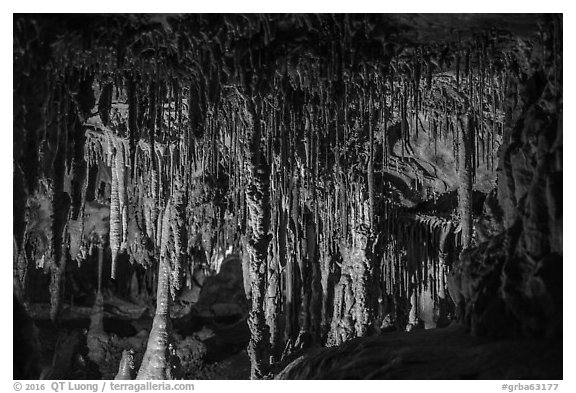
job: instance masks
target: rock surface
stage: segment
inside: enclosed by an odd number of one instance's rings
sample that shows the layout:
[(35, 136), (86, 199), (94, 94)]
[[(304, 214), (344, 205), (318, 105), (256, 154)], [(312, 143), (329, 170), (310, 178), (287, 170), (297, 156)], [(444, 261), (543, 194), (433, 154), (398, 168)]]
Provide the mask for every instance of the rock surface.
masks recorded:
[[(562, 362), (562, 341), (553, 342), (522, 339), (501, 341), (471, 337), (463, 327), (451, 326), (447, 328), (391, 333), (376, 337), (354, 339), (338, 347), (313, 350), (304, 354), (289, 364), (277, 375), (276, 379), (436, 379), (442, 380), (461, 379), (562, 379), (562, 369), (556, 366)], [(537, 358), (533, 354), (538, 353)]]
[(563, 152), (561, 95), (558, 96), (559, 82), (553, 73), (544, 74), (542, 69), (523, 68), (519, 73), (525, 80), (515, 100), (509, 99), (510, 117), (504, 143), (500, 150), (500, 170), (498, 180), (497, 198), (503, 215), (501, 220), (485, 211), (484, 216), (491, 222), (485, 241), (464, 252), (450, 274), (449, 281), (450, 294), (459, 307), (459, 319), (472, 328), (474, 334), (496, 337), (562, 337), (562, 289), (563, 285), (562, 210), (562, 162)]

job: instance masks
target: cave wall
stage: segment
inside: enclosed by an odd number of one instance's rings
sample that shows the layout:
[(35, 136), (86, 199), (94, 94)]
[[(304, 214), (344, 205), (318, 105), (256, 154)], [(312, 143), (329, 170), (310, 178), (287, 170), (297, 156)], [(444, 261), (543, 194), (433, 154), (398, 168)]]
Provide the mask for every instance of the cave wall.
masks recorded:
[(509, 97), (503, 144), (499, 152), (499, 165), (496, 214), (484, 215), (499, 222), (495, 231), (482, 243), (464, 252), (451, 274), (451, 293), (461, 304), (461, 318), (477, 335), (496, 336), (562, 337), (562, 263), (563, 259), (562, 240), (562, 145), (562, 67), (557, 55), (561, 48), (561, 22), (553, 21), (543, 39), (547, 42), (546, 49), (541, 52), (536, 62), (531, 56), (521, 65), (518, 75), (509, 75), (518, 92), (504, 91)]

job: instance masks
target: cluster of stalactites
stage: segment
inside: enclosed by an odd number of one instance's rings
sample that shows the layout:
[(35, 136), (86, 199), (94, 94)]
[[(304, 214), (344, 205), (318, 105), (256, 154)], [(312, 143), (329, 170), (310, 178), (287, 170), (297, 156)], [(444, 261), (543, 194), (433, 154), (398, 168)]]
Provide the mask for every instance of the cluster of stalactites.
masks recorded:
[[(312, 61), (289, 67), (287, 75), (268, 82), (272, 87), (265, 95), (246, 97), (241, 86), (223, 91), (217, 103), (201, 99), (202, 107), (193, 103), (176, 84), (170, 84), (161, 99), (158, 85), (152, 83), (150, 99), (158, 109), (147, 109), (153, 122), (136, 133), (121, 138), (120, 131), (98, 126), (87, 133), (86, 160), (91, 165), (104, 161), (112, 168), (110, 244), (114, 260), (119, 252), (127, 251), (133, 260), (149, 266), (149, 256), (170, 258), (176, 279), (184, 256), (193, 244), (184, 244), (177, 238), (184, 230), (205, 232), (204, 221), (211, 221), (214, 228), (221, 228), (224, 216), (234, 231), (245, 231), (248, 215), (245, 178), (247, 150), (246, 130), (251, 127), (252, 116), (256, 115), (261, 125), (262, 156), (270, 166), (271, 233), (281, 244), (271, 250), (273, 265), (283, 267), (291, 263), (297, 265), (302, 276), (318, 261), (329, 261), (343, 249), (364, 250), (353, 223), (363, 222), (362, 233), (373, 234), (379, 197), (374, 187), (374, 174), (402, 166), (402, 157), (414, 154), (410, 141), (423, 131), (433, 134), (432, 141), (453, 139), (454, 157), (458, 148), (456, 116), (462, 110), (472, 111), (478, 119), (475, 148), (487, 154), (483, 162), (493, 170), (493, 154), (498, 145), (503, 97), (498, 93), (505, 82), (503, 70), (481, 62), (477, 68), (467, 64), (462, 73), (427, 63), (427, 73), (422, 72), (424, 59), (416, 54), (410, 61), (397, 57), (387, 69), (363, 65), (356, 74), (347, 69), (339, 75), (337, 84), (328, 84), (323, 76), (327, 70), (337, 75), (335, 67)], [(200, 189), (213, 188), (222, 176), (226, 184), (225, 206), (212, 203), (212, 208), (189, 214), (183, 226), (178, 211), (177, 192), (195, 194)], [(401, 155), (397, 158), (390, 147), (389, 128), (399, 124)], [(324, 296), (330, 291), (326, 280), (334, 264), (324, 262), (318, 274)], [(372, 272), (368, 266), (352, 286), (362, 293), (363, 282)], [(408, 256), (412, 264), (426, 264), (428, 259), (424, 252)], [(289, 288), (291, 280), (283, 277), (280, 281), (286, 296), (294, 296)], [(257, 113), (248, 113), (246, 100), (257, 100)], [(301, 245), (302, 234), (313, 233), (314, 239), (305, 239), (306, 245)], [(128, 223), (129, 209), (134, 209), (135, 224)], [(324, 310), (325, 318), (320, 322), (326, 330), (330, 313)], [(285, 256), (292, 249), (298, 261), (292, 262)], [(317, 290), (299, 288), (302, 297)], [(197, 204), (205, 207), (213, 193)], [(182, 183), (176, 187), (172, 180), (179, 175)], [(272, 269), (270, 280), (275, 281), (278, 269)], [(358, 331), (362, 334), (366, 322), (359, 322)], [(317, 228), (311, 232), (307, 229), (309, 221)], [(203, 247), (212, 241), (202, 237)], [(310, 252), (312, 244), (318, 244), (317, 251)], [(126, 242), (131, 236), (142, 241)], [(311, 301), (303, 307), (316, 307)], [(371, 317), (357, 316), (359, 321)], [(151, 241), (153, 251), (147, 250)], [(308, 282), (297, 285), (316, 285)], [(403, 253), (395, 249), (394, 255)]]
[[(173, 294), (180, 285), (182, 263), (192, 247), (204, 248), (208, 264), (218, 260), (216, 253), (227, 249), (234, 240), (230, 238), (229, 230), (220, 232), (218, 218), (225, 216), (230, 220), (229, 214), (223, 214), (224, 210), (234, 211), (234, 205), (222, 206), (215, 202), (209, 173), (217, 173), (217, 164), (211, 163), (214, 151), (206, 147), (209, 141), (193, 150), (182, 137), (164, 144), (157, 141), (151, 145), (147, 139), (140, 139), (131, 145), (130, 139), (120, 136), (120, 132), (107, 127), (92, 119), (87, 125), (85, 152), (85, 159), (90, 167), (108, 166), (111, 170), (110, 189), (110, 221), (109, 244), (112, 251), (113, 268), (111, 273), (114, 278), (116, 259), (120, 253), (127, 252), (131, 261), (147, 267), (160, 257), (168, 257), (172, 262), (174, 283)], [(193, 232), (191, 237), (183, 235), (188, 231)], [(98, 179), (107, 181), (105, 174)], [(197, 235), (202, 234), (199, 245)], [(212, 139), (216, 136), (208, 132)], [(231, 197), (231, 202), (238, 202)]]
[[(410, 137), (424, 131), (423, 122), (427, 122), (429, 131), (437, 136), (454, 139), (454, 149), (458, 149), (454, 119), (456, 112), (471, 107), (478, 118), (475, 150), (487, 165), (494, 170), (493, 154), (497, 147), (502, 118), (502, 86), (507, 83), (502, 65), (494, 62), (493, 48), (479, 42), (470, 49), (459, 49), (448, 59), (440, 60), (440, 56), (432, 56), (430, 49), (414, 50), (412, 57), (400, 56), (393, 58), (388, 68), (364, 64), (354, 73), (345, 67), (339, 75), (331, 61), (310, 60), (288, 67), (287, 86), (278, 75), (268, 82), (272, 87), (272, 93), (262, 98), (262, 120), (266, 125), (263, 139), (267, 157), (273, 166), (271, 184), (282, 190), (285, 199), (294, 177), (307, 187), (306, 198), (318, 201), (322, 195), (314, 185), (319, 184), (325, 189), (332, 187), (342, 190), (347, 181), (346, 174), (356, 170), (362, 173), (364, 164), (371, 161), (373, 172), (375, 152), (366, 157), (364, 147), (379, 142), (382, 150), (382, 169), (390, 164), (387, 131), (392, 124), (400, 123), (402, 136), (402, 154), (410, 154)], [(206, 171), (217, 176), (223, 168), (229, 172), (236, 204), (244, 192), (239, 175), (243, 166), (242, 131), (246, 124), (243, 105), (234, 95), (224, 91), (217, 104), (208, 102), (206, 97), (197, 97), (204, 106), (199, 106), (190, 100), (197, 91), (190, 86), (187, 97), (181, 83), (174, 78), (172, 83), (151, 82), (149, 108), (144, 109), (148, 118), (153, 118), (153, 133), (145, 127), (125, 140), (121, 149), (124, 153), (116, 158), (131, 168), (131, 177), (141, 173), (151, 178), (151, 185), (146, 193), (160, 202), (158, 208), (163, 209), (168, 196), (166, 183), (174, 172), (174, 166), (187, 169), (192, 161), (204, 181)], [(93, 163), (95, 159), (109, 160), (111, 143), (107, 140), (106, 147), (87, 141), (87, 159)], [(126, 239), (122, 229), (116, 224), (114, 230), (123, 234), (119, 241), (116, 232), (111, 238), (114, 249), (120, 250)], [(114, 202), (114, 216), (122, 217), (122, 195), (118, 195), (119, 203)], [(116, 89), (133, 90), (135, 81), (116, 81), (125, 85)], [(326, 83), (325, 73), (332, 73), (339, 82), (335, 84)], [(119, 94), (129, 98), (129, 106), (140, 105), (129, 92)], [(122, 182), (116, 180), (113, 192), (122, 192)], [(199, 119), (195, 131), (185, 124)], [(154, 225), (146, 225), (148, 236), (154, 232)], [(341, 235), (346, 237), (350, 229), (342, 228)], [(117, 177), (122, 175), (121, 165), (117, 166)], [(376, 135), (381, 135), (381, 141), (375, 141)], [(148, 213), (144, 216), (153, 216), (158, 213)], [(194, 133), (201, 135), (200, 139), (194, 137)], [(182, 162), (175, 163), (174, 156)], [(336, 238), (331, 244), (339, 244)]]
[[(404, 213), (400, 210), (389, 209), (385, 223), (387, 236), (384, 247), (380, 264), (381, 284), (381, 299), (390, 298), (394, 306), (386, 311), (391, 321), (402, 322), (397, 320), (403, 313), (408, 315), (408, 324), (416, 325), (422, 322), (420, 313), (423, 309), (419, 305), (420, 301), (432, 305), (435, 312), (442, 307), (441, 303), (446, 301), (446, 279), (448, 271), (461, 248), (460, 235), (461, 231), (459, 223), (437, 217), (411, 213)], [(401, 310), (402, 305), (408, 303), (408, 309)], [(447, 317), (436, 315), (437, 318)]]
[[(176, 144), (168, 145), (154, 144), (154, 152), (148, 143), (141, 140), (136, 146), (132, 163), (128, 139), (117, 136), (111, 129), (100, 129), (87, 131), (86, 160), (90, 166), (95, 166), (102, 162), (111, 168), (109, 245), (112, 251), (112, 279), (115, 275), (115, 264), (119, 253), (128, 251), (131, 256), (139, 256), (144, 259), (136, 261), (146, 266), (150, 264), (150, 255), (165, 256), (168, 239), (165, 232), (174, 226), (169, 239), (176, 238), (173, 254), (179, 255), (185, 252), (187, 245), (182, 246), (182, 241), (179, 237), (186, 218), (182, 216), (187, 201), (183, 194), (185, 190), (178, 166), (185, 163), (179, 162), (180, 157)], [(154, 245), (153, 250), (142, 250), (148, 245)], [(180, 259), (173, 256), (174, 261)]]
[(513, 67), (511, 57), (496, 50), (492, 40), (480, 39), (471, 45), (460, 45), (436, 59), (425, 49), (414, 50), (411, 56), (393, 59), (390, 68), (400, 75), (391, 77), (388, 82), (385, 99), (387, 106), (400, 125), (401, 139), (401, 154), (413, 155), (413, 141), (418, 139), (419, 134), (427, 130), (432, 134), (435, 152), (439, 141), (452, 146), (454, 158), (458, 156), (459, 145), (458, 136), (458, 119), (461, 114), (468, 113), (473, 116), (473, 150), (472, 154), (473, 176), (479, 167), (486, 171), (494, 173), (496, 169), (498, 149), (501, 143), (506, 111), (505, 104), (508, 92), (511, 91), (510, 76)]

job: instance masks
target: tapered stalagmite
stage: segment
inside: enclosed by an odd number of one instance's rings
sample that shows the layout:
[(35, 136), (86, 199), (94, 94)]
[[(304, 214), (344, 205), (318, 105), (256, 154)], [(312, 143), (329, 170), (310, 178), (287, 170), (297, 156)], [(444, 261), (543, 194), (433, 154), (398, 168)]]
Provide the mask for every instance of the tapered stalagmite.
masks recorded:
[(170, 317), (170, 282), (171, 272), (169, 260), (165, 257), (161, 257), (159, 263), (159, 267), (157, 291), (156, 310), (145, 353), (139, 370), (136, 379), (139, 380), (155, 380), (178, 379), (180, 374), (179, 365), (179, 360), (175, 352), (175, 342), (172, 333), (172, 323)]
[(132, 380), (133, 378), (135, 364), (134, 366), (134, 354), (133, 350), (124, 350), (122, 353), (122, 357), (120, 361), (119, 368), (118, 372), (114, 379), (117, 380)]

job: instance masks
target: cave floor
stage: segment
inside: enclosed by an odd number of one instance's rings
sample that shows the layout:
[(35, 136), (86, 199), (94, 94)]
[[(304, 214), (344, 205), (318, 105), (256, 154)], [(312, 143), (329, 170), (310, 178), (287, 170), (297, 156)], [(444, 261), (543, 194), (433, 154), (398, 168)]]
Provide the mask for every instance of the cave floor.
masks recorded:
[[(37, 330), (41, 348), (41, 356), (47, 373), (54, 379), (113, 379), (117, 372), (122, 350), (131, 348), (136, 351), (136, 360), (142, 355), (153, 320), (151, 316), (143, 316), (137, 319), (124, 319), (107, 313), (103, 321), (108, 340), (105, 350), (108, 361), (98, 365), (90, 362), (86, 343), (86, 339), (90, 324), (88, 309), (80, 307), (66, 308), (59, 323), (55, 325), (47, 318), (46, 307), (40, 304), (34, 304), (30, 308)], [(230, 379), (234, 380), (249, 379), (250, 373), (250, 362), (246, 350), (250, 335), (248, 327), (245, 319), (220, 321), (208, 318), (189, 318), (173, 319), (174, 331), (177, 346), (188, 355), (188, 366), (184, 370), (184, 379)]]
[[(386, 333), (380, 336), (354, 339), (338, 347), (308, 349), (291, 358), (297, 358), (276, 376), (282, 379), (562, 379), (562, 341), (531, 340), (525, 339), (494, 339), (473, 337), (461, 326), (453, 324), (445, 328)], [(146, 342), (147, 335), (142, 332), (148, 330), (153, 320), (148, 317), (132, 320), (109, 317), (104, 320), (105, 329), (115, 344), (110, 347), (110, 366), (105, 369), (87, 365), (87, 351), (85, 347), (85, 337), (90, 321), (81, 313), (70, 313), (57, 327), (45, 318), (34, 318), (38, 330), (45, 363), (66, 364), (66, 374), (52, 374), (55, 379), (113, 379), (116, 372), (122, 347), (128, 345), (137, 346)], [(232, 322), (218, 322), (207, 320), (174, 320), (174, 330), (180, 347), (190, 345), (188, 338), (193, 337), (205, 347), (200, 363), (195, 359), (194, 367), (185, 369), (185, 379), (249, 379), (250, 363), (246, 350), (250, 335), (245, 318)], [(55, 349), (58, 345), (60, 354), (55, 357)], [(196, 351), (191, 346), (188, 351)]]
[(562, 341), (555, 341), (519, 339), (493, 339), (473, 337), (461, 326), (453, 324), (448, 327), (408, 332), (394, 332), (375, 337), (355, 339), (338, 347), (311, 350), (290, 364), (278, 377), (285, 379), (562, 379)]

